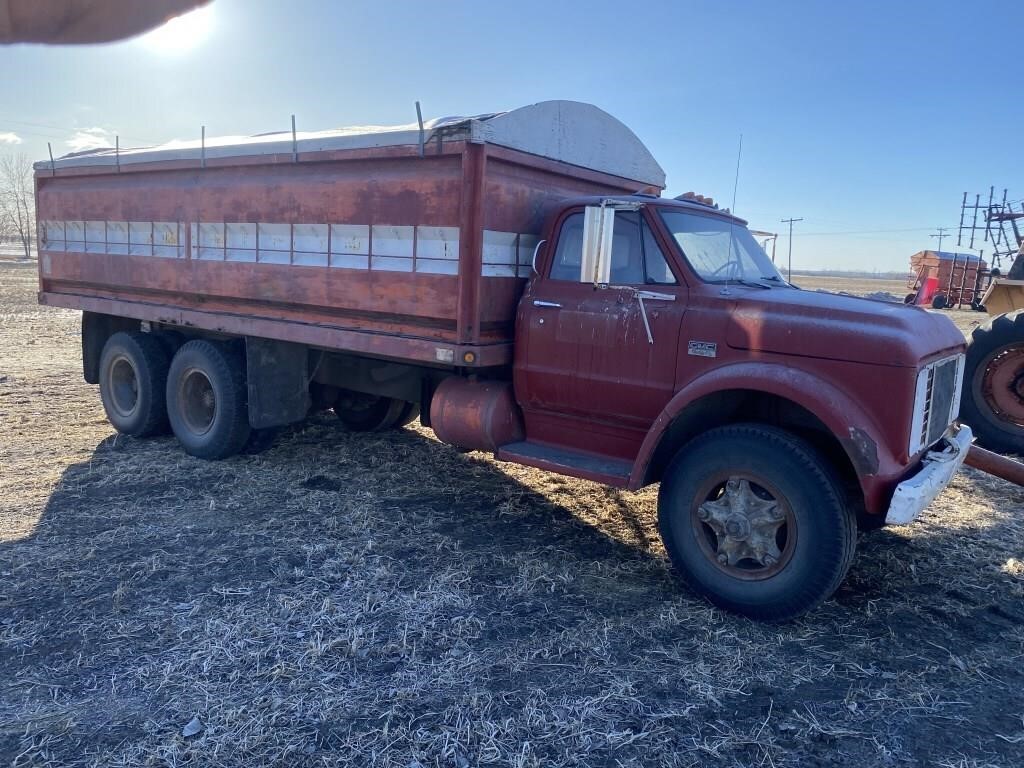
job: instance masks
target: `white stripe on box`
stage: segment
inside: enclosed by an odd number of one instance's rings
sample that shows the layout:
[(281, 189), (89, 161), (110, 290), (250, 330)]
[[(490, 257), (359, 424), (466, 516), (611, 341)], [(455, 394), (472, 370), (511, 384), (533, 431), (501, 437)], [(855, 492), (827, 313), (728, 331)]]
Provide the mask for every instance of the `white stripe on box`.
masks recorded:
[(64, 222), (58, 221), (46, 221), (42, 223), (45, 243), (44, 247), (50, 250), (61, 251), (65, 250), (65, 233)]
[(517, 234), (513, 233), (484, 230), (482, 261), (483, 265), (494, 264), (505, 264), (512, 265), (516, 263)]
[(106, 253), (106, 221), (90, 221), (84, 222), (85, 242), (85, 250), (89, 253)]
[(185, 251), (183, 237), (184, 232), (182, 223), (176, 222), (152, 222), (153, 255), (157, 257), (170, 258), (185, 258)]
[[(309, 223), (191, 222), (191, 255), (192, 259), (355, 269), (455, 276), (459, 273), (460, 235), (459, 227)], [(178, 258), (185, 258), (182, 222), (46, 220), (40, 224), (45, 250)], [(527, 277), (538, 237), (532, 234), (484, 230), (481, 275), (487, 277)]]
[(129, 254), (141, 256), (153, 256), (153, 244), (154, 226), (152, 222), (129, 222)]
[(227, 261), (252, 263), (257, 261), (257, 223), (225, 223), (225, 257)]

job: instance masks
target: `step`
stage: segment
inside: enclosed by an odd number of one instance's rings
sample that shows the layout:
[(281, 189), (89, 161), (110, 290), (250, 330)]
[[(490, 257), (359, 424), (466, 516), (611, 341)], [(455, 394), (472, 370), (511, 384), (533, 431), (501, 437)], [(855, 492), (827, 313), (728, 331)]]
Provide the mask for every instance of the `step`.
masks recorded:
[(522, 441), (501, 446), (496, 453), (496, 458), (501, 461), (513, 462), (571, 476), (592, 480), (616, 487), (626, 487), (633, 466), (631, 461), (592, 454), (530, 441)]

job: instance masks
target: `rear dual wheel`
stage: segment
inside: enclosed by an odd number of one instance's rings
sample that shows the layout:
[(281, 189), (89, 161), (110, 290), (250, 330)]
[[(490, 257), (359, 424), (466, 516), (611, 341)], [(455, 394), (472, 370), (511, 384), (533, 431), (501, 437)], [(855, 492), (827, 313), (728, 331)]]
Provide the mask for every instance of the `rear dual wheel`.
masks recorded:
[(794, 618), (817, 606), (837, 589), (852, 562), (856, 541), (856, 520), (847, 508), (830, 466), (807, 443), (779, 429), (748, 423), (712, 430), (694, 439), (679, 452), (666, 471), (659, 494), (659, 528), (671, 561), (683, 582), (718, 606), (756, 619), (780, 621)]
[(135, 437), (146, 437), (166, 432), (168, 424), (165, 396), (165, 384), (171, 357), (166, 347), (153, 335), (140, 332), (117, 332), (109, 337), (101, 353), (99, 383), (101, 399), (108, 420), (118, 432)]
[(332, 408), (341, 422), (348, 428), (354, 431), (383, 431), (394, 428), (401, 428), (411, 423), (419, 414), (418, 404), (398, 399), (346, 390), (341, 390)]
[(172, 430), (187, 453), (208, 460), (219, 460), (240, 452), (246, 445), (252, 433), (248, 418), (247, 394), (241, 353), (233, 345), (193, 339), (179, 348), (171, 363), (166, 385), (167, 412)]
[(100, 395), (109, 422), (121, 433), (140, 438), (166, 433), (170, 427), (186, 452), (196, 457), (213, 460), (222, 459), (240, 452), (256, 453), (269, 447), (276, 433), (274, 429), (251, 430), (248, 419), (247, 393), (244, 375), (244, 362), (241, 352), (231, 344), (197, 340), (181, 343), (180, 339), (142, 332), (117, 332), (106, 341), (100, 360)]

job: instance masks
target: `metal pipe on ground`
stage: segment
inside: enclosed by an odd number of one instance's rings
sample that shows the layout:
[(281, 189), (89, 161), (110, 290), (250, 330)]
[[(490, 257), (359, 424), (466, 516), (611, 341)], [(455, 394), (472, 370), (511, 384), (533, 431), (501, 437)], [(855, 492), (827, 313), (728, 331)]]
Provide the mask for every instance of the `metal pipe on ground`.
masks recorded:
[(987, 473), (1024, 487), (1024, 463), (1010, 459), (999, 454), (986, 450), (975, 445), (972, 445), (965, 460), (966, 464)]

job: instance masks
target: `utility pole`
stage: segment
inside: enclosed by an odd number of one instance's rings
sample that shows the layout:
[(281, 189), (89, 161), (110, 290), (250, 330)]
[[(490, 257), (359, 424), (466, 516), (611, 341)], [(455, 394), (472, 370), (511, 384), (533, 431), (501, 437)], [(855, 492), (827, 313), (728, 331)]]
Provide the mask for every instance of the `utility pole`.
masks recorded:
[(949, 228), (939, 227), (936, 234), (929, 235), (930, 237), (938, 239), (938, 253), (941, 253), (942, 240), (946, 237), (946, 232), (947, 234)]
[(791, 282), (792, 268), (792, 246), (793, 226), (794, 222), (803, 221), (803, 218), (791, 218), (782, 220), (781, 223), (789, 223), (788, 255), (787, 282)]

